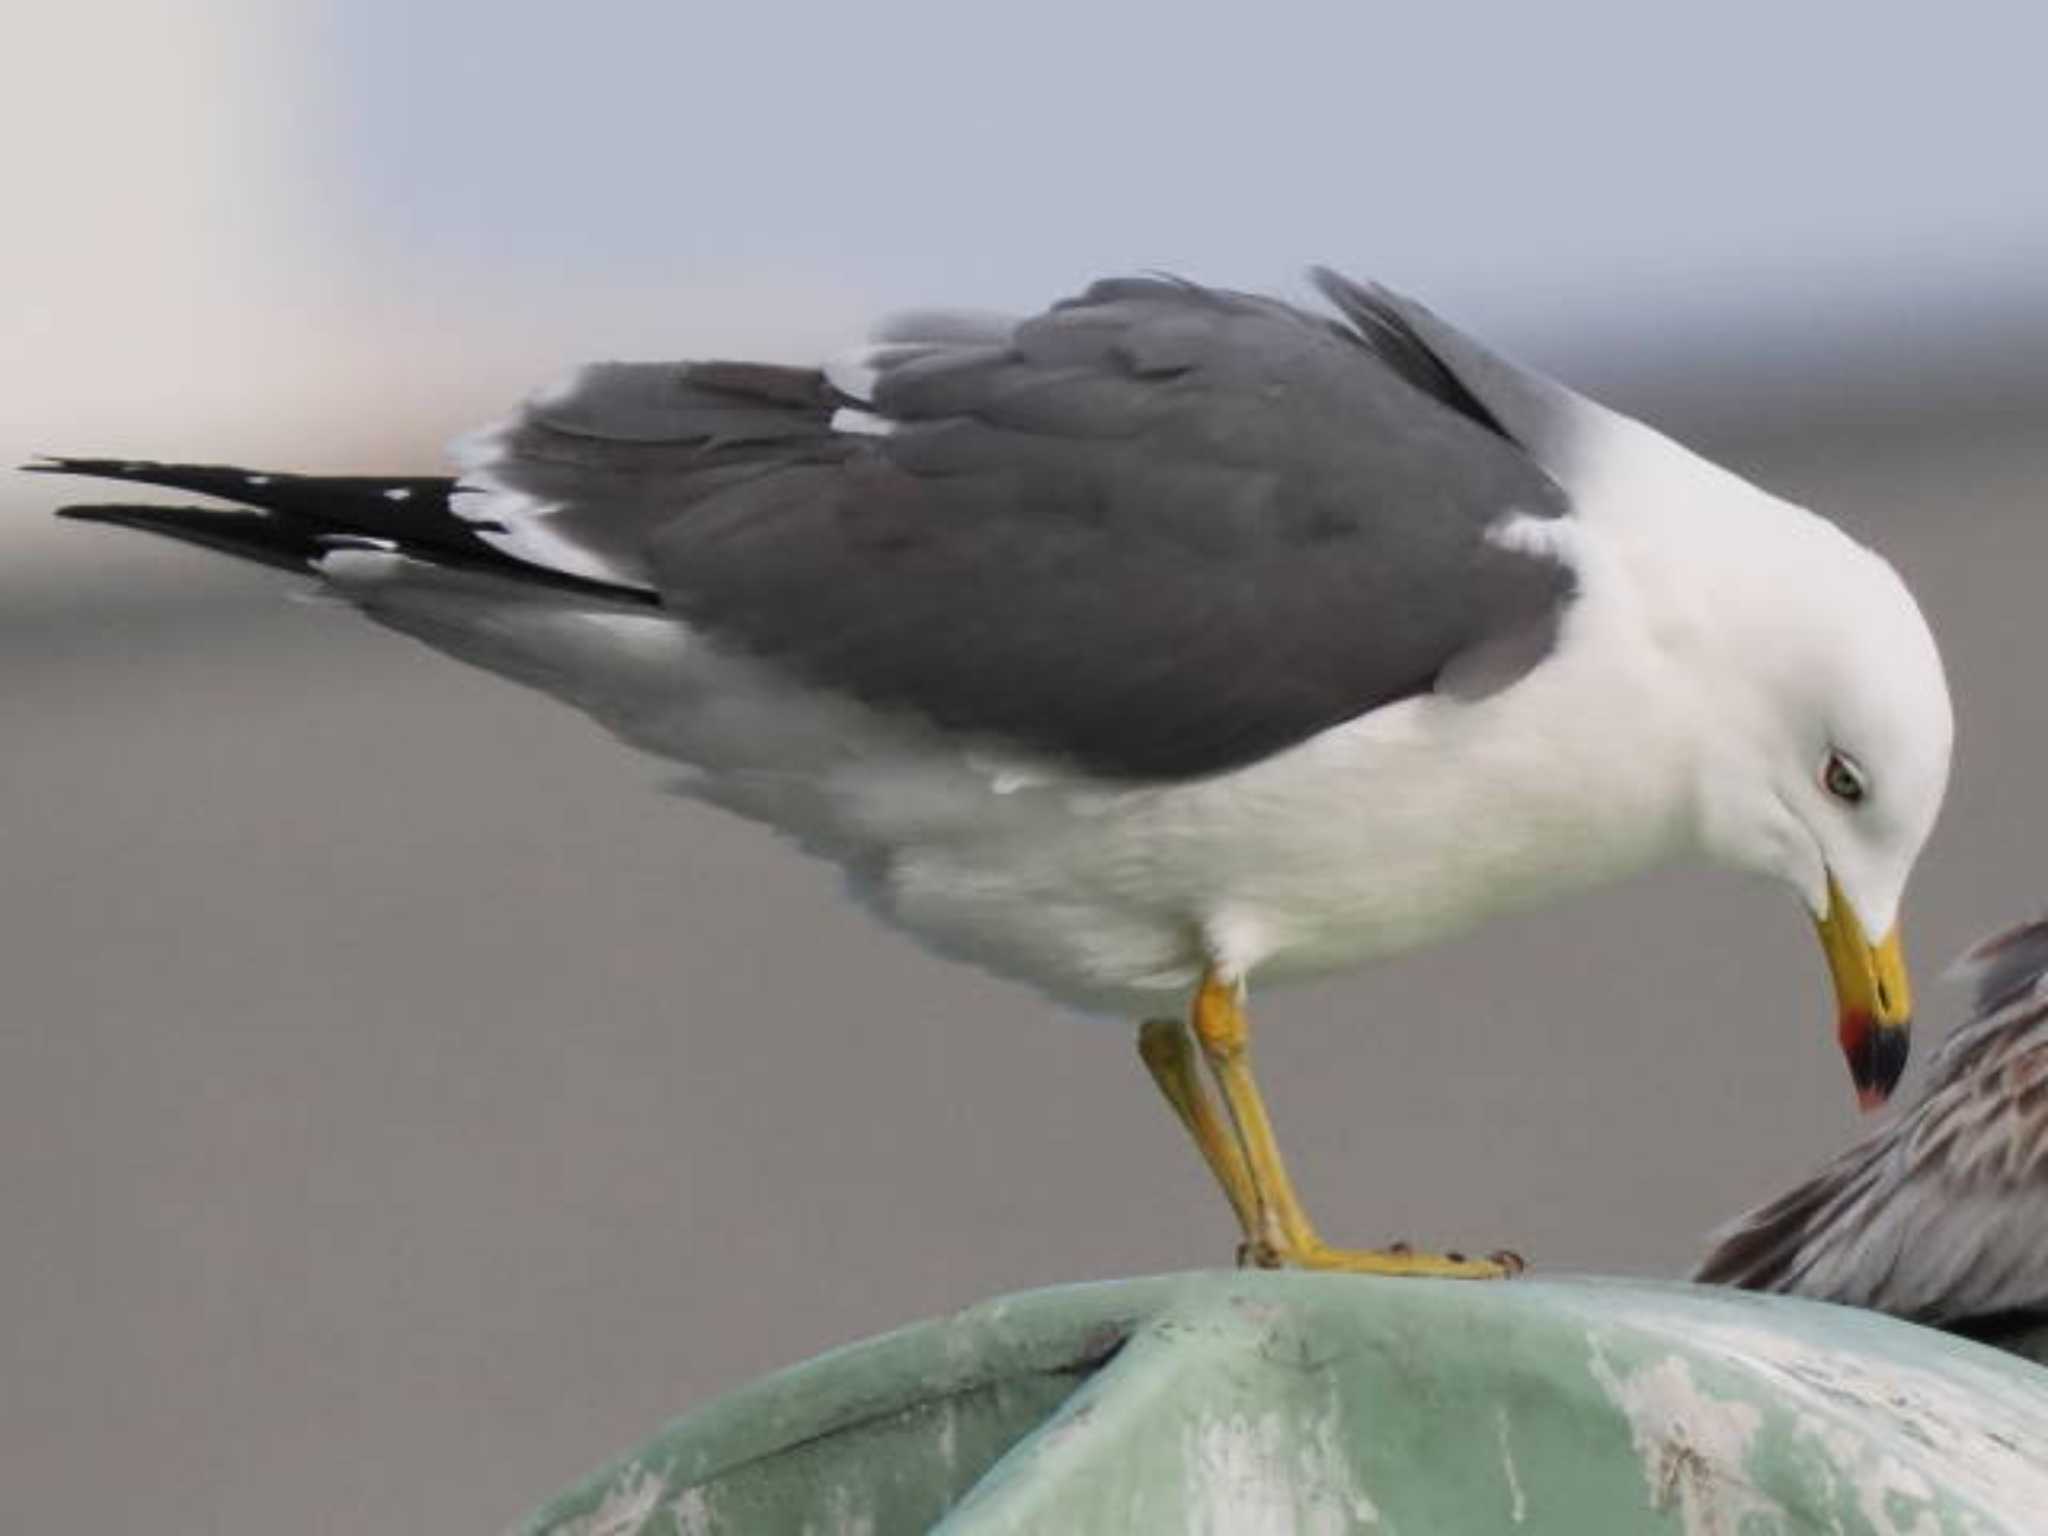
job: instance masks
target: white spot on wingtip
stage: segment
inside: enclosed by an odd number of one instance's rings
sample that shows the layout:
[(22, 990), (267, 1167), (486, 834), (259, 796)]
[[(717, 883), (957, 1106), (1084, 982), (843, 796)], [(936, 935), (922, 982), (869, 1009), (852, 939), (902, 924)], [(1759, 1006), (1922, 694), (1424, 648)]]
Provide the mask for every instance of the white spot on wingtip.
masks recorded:
[(409, 500), (413, 493), (409, 488), (400, 487), (386, 490), (382, 493), (386, 499), (396, 502), (403, 502)]
[(261, 473), (249, 473), (244, 476), (245, 483), (252, 486), (263, 486), (272, 482), (272, 476)]
[(835, 411), (830, 423), (831, 430), (838, 433), (852, 435), (888, 436), (896, 429), (896, 423), (874, 413), (849, 407), (843, 407)]
[(1538, 558), (1552, 560), (1568, 566), (1575, 564), (1577, 530), (1568, 518), (1535, 516), (1512, 508), (1487, 527), (1484, 536), (1487, 542), (1501, 549)]
[(328, 548), (309, 562), (318, 574), (342, 587), (366, 587), (415, 567), (414, 563), (398, 552), (368, 548), (357, 544)]

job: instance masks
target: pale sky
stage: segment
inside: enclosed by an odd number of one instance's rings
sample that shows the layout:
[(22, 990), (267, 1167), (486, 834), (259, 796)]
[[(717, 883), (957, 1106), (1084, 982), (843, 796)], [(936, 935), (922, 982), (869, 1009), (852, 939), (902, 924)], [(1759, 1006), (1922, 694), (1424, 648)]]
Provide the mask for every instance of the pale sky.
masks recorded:
[(89, 0), (30, 12), (0, 120), (16, 227), (0, 256), (18, 322), (0, 332), (0, 452), (97, 451), (259, 458), (318, 468), (433, 463), (437, 444), (586, 357), (746, 352), (801, 358), (847, 339), (878, 309), (931, 302), (1032, 307), (1106, 272), (1150, 267), (1301, 295), (1300, 270), (1316, 260), (1391, 282), (1538, 362), (1599, 346), (1672, 351), (1762, 318), (1792, 350), (1813, 327), (2000, 303), (2048, 311), (2048, 202), (2035, 161), (2045, 125), (2034, 76), (2048, 24), (2021, 7), (1952, 7), (1926, 25), (1885, 24), (1869, 6), (1738, 1), (1684, 11), (1597, 0), (1529, 6), (1278, 4), (1236, 10), (1157, 4), (746, 6), (599, 0), (572, 8), (400, 0)]
[(315, 44), (327, 96), (305, 125), (331, 158), (337, 230), (456, 269), (523, 271), (531, 282), (769, 271), (903, 303), (952, 292), (967, 300), (1026, 304), (1103, 268), (1162, 265), (1239, 283), (1282, 282), (1309, 259), (1355, 266), (1504, 311), (1565, 297), (1715, 308), (1749, 284), (1869, 288), (2008, 275), (2048, 251), (2048, 206), (2034, 160), (2043, 137), (2037, 66), (2048, 31), (2037, 10), (1963, 6), (1904, 25), (1869, 5), (1735, 2), (1677, 8), (1599, 0), (1529, 5), (1305, 3), (1232, 8), (1177, 3), (970, 5), (932, 0), (852, 6), (671, 5), (605, 0), (572, 8), (369, 0), (327, 10)]

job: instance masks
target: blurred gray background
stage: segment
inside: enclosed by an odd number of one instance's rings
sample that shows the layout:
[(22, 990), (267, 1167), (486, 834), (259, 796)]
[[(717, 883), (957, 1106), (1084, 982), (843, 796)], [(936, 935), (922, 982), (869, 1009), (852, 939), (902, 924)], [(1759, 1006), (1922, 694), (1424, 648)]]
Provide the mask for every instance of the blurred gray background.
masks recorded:
[[(1104, 272), (1151, 266), (1300, 296), (1309, 260), (1389, 280), (1488, 338), (1838, 517), (1898, 560), (1944, 638), (1962, 719), (1955, 792), (1907, 909), (1930, 1042), (1958, 1013), (1933, 976), (1969, 940), (2048, 897), (2037, 805), (2048, 751), (2039, 590), (2048, 567), (2048, 209), (2039, 174), (2041, 21), (1965, 5), (1913, 29), (1850, 5), (1431, 7), (780, 6), (131, 3), (25, 9), (0, 110), (12, 219), (0, 252), (0, 451), (138, 454), (322, 470), (434, 468), (438, 444), (586, 356), (817, 355), (902, 303), (1034, 306)], [(760, 833), (659, 794), (660, 773), (561, 709), (290, 594), (294, 582), (132, 536), (51, 523), (66, 485), (7, 476), (0, 510), (0, 1528), (220, 1532), (490, 1529), (709, 1394), (830, 1345), (1009, 1289), (1227, 1261), (1228, 1215), (1136, 1065), (1128, 1034), (930, 959), (842, 906), (830, 876)], [(1857, 1134), (1809, 924), (1781, 892), (1687, 870), (1590, 897), (1331, 985), (1260, 999), (1263, 1061), (1304, 1186), (1334, 1236), (1521, 1248), (1545, 1267), (1675, 1272), (1709, 1229)]]

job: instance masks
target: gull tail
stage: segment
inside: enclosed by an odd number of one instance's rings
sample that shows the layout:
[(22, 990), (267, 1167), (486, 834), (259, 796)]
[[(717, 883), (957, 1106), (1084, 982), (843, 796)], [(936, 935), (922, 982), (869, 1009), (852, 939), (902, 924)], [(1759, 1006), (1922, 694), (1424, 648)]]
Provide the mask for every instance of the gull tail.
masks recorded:
[(463, 493), (457, 481), (446, 477), (321, 476), (255, 472), (232, 466), (177, 464), (106, 458), (51, 458), (23, 466), (27, 471), (111, 480), (191, 492), (240, 504), (231, 509), (124, 503), (66, 505), (57, 516), (137, 529), (265, 565), (305, 573), (330, 554), (347, 549), (380, 549), (437, 565), (513, 578), (519, 582), (646, 604), (656, 601), (652, 593), (557, 571), (508, 555), (479, 536), (499, 529), (496, 524), (467, 521), (452, 510), (452, 497)]

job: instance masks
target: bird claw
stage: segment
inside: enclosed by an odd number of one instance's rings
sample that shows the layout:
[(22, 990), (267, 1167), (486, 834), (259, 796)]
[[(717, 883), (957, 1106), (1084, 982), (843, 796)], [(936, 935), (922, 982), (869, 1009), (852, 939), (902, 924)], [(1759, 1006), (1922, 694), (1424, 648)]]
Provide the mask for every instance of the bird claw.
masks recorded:
[(1272, 1270), (1284, 1267), (1284, 1260), (1271, 1243), (1261, 1240), (1247, 1240), (1240, 1243), (1236, 1251), (1236, 1267), (1241, 1269), (1252, 1268)]
[[(1498, 1249), (1477, 1262), (1460, 1251), (1447, 1251), (1439, 1256), (1419, 1253), (1409, 1241), (1393, 1241), (1384, 1250), (1355, 1252), (1317, 1247), (1295, 1251), (1283, 1249), (1266, 1239), (1247, 1239), (1238, 1245), (1235, 1257), (1239, 1269), (1347, 1270), (1356, 1272), (1440, 1274), (1442, 1265), (1458, 1266), (1465, 1270), (1464, 1278), (1515, 1278), (1526, 1272), (1527, 1263), (1517, 1251)], [(1499, 1272), (1495, 1276), (1476, 1274), (1489, 1266)]]

